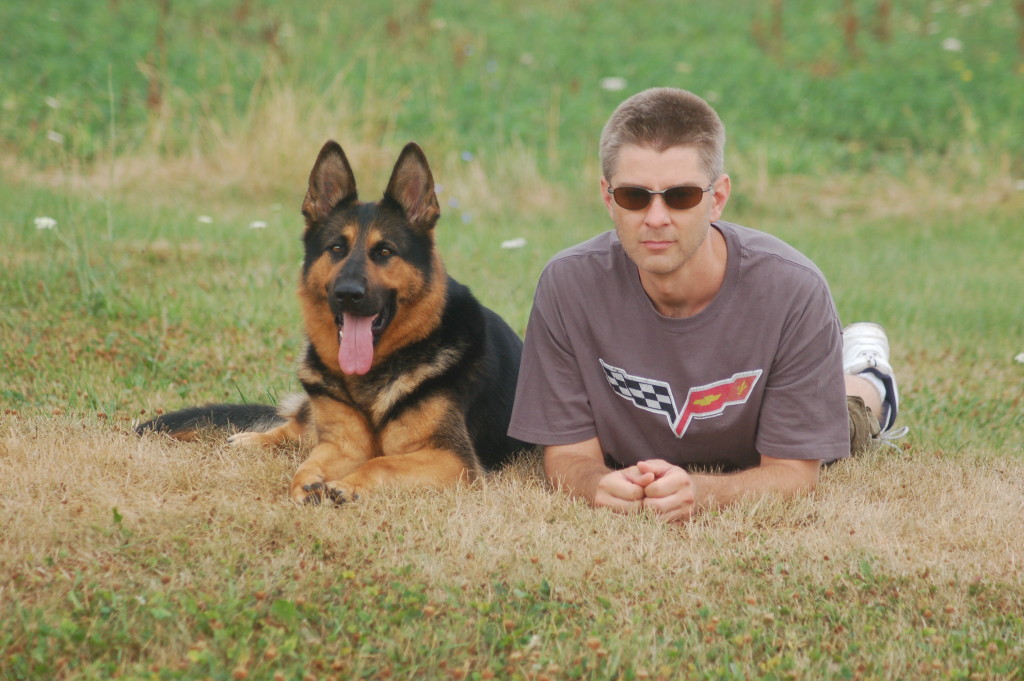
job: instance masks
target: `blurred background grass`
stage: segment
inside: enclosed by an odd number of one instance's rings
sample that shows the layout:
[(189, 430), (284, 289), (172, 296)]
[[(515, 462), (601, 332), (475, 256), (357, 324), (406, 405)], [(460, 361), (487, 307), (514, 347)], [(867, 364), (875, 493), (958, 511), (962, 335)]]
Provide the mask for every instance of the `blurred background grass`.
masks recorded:
[[(453, 0), (359, 3), (316, 3), (295, 7), (273, 0), (109, 1), (68, 0), (30, 5), (8, 4), (1, 10), (3, 71), (0, 94), (4, 115), (0, 136), (7, 148), (34, 159), (56, 161), (66, 154), (85, 159), (142, 148), (180, 153), (207, 146), (215, 135), (245, 125), (282, 86), (321, 96), (340, 121), (357, 122), (364, 143), (423, 138), (431, 147), (483, 153), (515, 143), (538, 152), (544, 170), (556, 174), (593, 156), (594, 133), (624, 94), (668, 82), (699, 92), (720, 108), (730, 130), (733, 154), (763, 153), (769, 173), (901, 167), (920, 154), (944, 154), (964, 146), (1002, 150), (1019, 165), (1024, 145), (1017, 122), (1022, 117), (1020, 23), (1011, 3), (985, 1), (883, 0), (820, 3), (809, 0), (738, 1), (725, 9), (687, 2), (568, 2), (557, 8), (538, 0), (467, 3)], [(622, 78), (624, 92), (599, 87), (604, 78)], [(64, 145), (44, 144), (51, 131), (64, 136)], [(116, 118), (117, 140), (108, 138)]]
[[(539, 268), (552, 253), (609, 226), (597, 195), (596, 140), (604, 120), (621, 99), (645, 87), (668, 85), (691, 89), (715, 104), (730, 131), (727, 164), (736, 188), (725, 218), (777, 234), (811, 255), (829, 277), (843, 320), (875, 319), (890, 329), (912, 435), (928, 447), (1021, 453), (1023, 370), (1012, 358), (1024, 349), (1024, 238), (1018, 225), (1024, 198), (1024, 6), (993, 1), (742, 1), (723, 6), (692, 2), (463, 2), (446, 1), (288, 4), (270, 0), (61, 1), (0, 6), (0, 236), (8, 246), (1, 254), (0, 405), (37, 414), (58, 409), (131, 421), (154, 409), (228, 398), (266, 401), (296, 387), (291, 367), (303, 340), (292, 294), (300, 255), (298, 209), (311, 163), (324, 139), (336, 138), (351, 156), (364, 199), (379, 196), (400, 147), (411, 138), (422, 144), (435, 171), (444, 215), (437, 234), (450, 270), (523, 333)], [(501, 249), (502, 240), (525, 237), (523, 249)], [(53, 230), (35, 227), (41, 215), (57, 221)]]

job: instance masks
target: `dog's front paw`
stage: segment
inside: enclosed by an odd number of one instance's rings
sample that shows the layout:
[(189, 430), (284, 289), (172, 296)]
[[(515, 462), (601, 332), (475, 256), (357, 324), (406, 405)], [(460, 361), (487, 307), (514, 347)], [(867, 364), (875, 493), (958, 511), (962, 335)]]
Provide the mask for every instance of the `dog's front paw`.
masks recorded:
[(360, 496), (356, 488), (342, 481), (331, 481), (324, 484), (327, 495), (334, 504), (339, 505), (350, 502), (358, 501)]
[(323, 475), (316, 471), (304, 471), (300, 470), (294, 477), (290, 489), (290, 498), (295, 502), (299, 504), (320, 504), (324, 494)]
[(319, 505), (325, 503), (330, 503), (339, 506), (349, 502), (358, 500), (359, 496), (356, 492), (337, 482), (316, 482), (304, 485), (300, 489), (292, 492), (292, 497), (296, 502), (311, 505)]
[(319, 505), (325, 501), (328, 497), (326, 488), (321, 481), (312, 484), (304, 485), (298, 492), (293, 491), (292, 496), (293, 500), (298, 503), (310, 505)]

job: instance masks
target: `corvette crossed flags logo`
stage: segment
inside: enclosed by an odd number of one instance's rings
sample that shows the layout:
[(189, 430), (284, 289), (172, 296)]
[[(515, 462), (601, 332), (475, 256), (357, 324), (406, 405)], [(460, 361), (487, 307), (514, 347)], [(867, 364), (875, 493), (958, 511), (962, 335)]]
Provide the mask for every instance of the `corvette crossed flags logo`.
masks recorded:
[(682, 438), (694, 417), (698, 419), (714, 417), (723, 413), (726, 407), (745, 403), (763, 372), (759, 370), (737, 373), (730, 378), (702, 386), (690, 388), (682, 411), (677, 410), (671, 387), (665, 382), (629, 375), (622, 369), (608, 365), (603, 360), (599, 360), (609, 384), (615, 393), (631, 402), (637, 407), (651, 412), (664, 414), (677, 438)]

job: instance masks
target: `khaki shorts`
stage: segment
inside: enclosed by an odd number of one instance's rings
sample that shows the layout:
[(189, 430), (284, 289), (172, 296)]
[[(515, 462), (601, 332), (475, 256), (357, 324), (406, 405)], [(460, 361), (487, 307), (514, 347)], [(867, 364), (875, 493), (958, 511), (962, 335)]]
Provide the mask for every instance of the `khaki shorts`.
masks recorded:
[(856, 455), (864, 452), (871, 448), (880, 431), (879, 422), (869, 407), (867, 407), (861, 398), (856, 396), (847, 396), (851, 439), (850, 443), (851, 455)]

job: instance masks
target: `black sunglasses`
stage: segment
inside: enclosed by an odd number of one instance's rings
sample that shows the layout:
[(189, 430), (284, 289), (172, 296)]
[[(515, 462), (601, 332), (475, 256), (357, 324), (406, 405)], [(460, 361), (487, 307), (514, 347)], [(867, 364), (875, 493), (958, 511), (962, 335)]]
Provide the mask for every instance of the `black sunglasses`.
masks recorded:
[(683, 210), (695, 207), (700, 203), (705, 193), (711, 191), (714, 185), (713, 183), (705, 189), (695, 186), (677, 186), (659, 191), (652, 191), (645, 188), (632, 186), (608, 187), (607, 191), (612, 195), (615, 201), (620, 207), (634, 211), (645, 209), (651, 202), (653, 195), (661, 195), (669, 208), (676, 210)]

